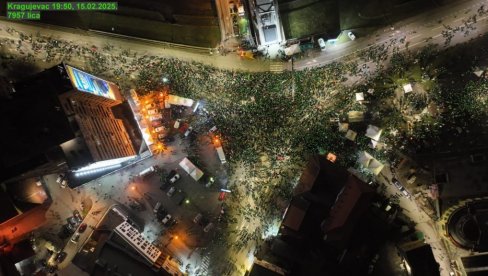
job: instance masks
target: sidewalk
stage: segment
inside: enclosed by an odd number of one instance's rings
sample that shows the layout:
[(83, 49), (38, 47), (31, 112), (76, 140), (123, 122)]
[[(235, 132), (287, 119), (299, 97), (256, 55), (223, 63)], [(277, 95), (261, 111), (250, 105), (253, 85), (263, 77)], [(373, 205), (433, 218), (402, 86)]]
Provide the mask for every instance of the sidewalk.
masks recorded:
[[(450, 257), (448, 252), (442, 241), (437, 229), (436, 222), (431, 219), (423, 210), (418, 208), (413, 198), (409, 199), (400, 194), (399, 200), (399, 204), (402, 209), (406, 211), (406, 213), (411, 220), (416, 223), (416, 229), (424, 234), (425, 242), (430, 245), (435, 259), (440, 267), (440, 276), (450, 276), (449, 272), (451, 271), (450, 264)], [(385, 166), (385, 167), (380, 175), (377, 179), (378, 182), (386, 186), (386, 196), (391, 196), (399, 193), (397, 188), (389, 182), (393, 175), (389, 167)]]
[(18, 40), (19, 38), (15, 35), (8, 34), (5, 30), (8, 28), (12, 28), (25, 34), (35, 36), (38, 32), (42, 35), (56, 39), (69, 41), (81, 45), (83, 44), (90, 47), (93, 45), (101, 49), (108, 44), (114, 45), (118, 51), (129, 50), (132, 52), (136, 52), (140, 55), (151, 55), (160, 56), (177, 59), (190, 62), (197, 62), (223, 69), (230, 70), (250, 71), (255, 72), (269, 71), (269, 61), (243, 59), (233, 52), (225, 56), (215, 53), (201, 54), (183, 50), (164, 47), (164, 43), (157, 45), (138, 38), (126, 38), (110, 36), (110, 37), (95, 33), (78, 30), (74, 29), (72, 30), (55, 26), (51, 26), (32, 24), (25, 22), (11, 21), (1, 18), (0, 23), (0, 37), (8, 38)]

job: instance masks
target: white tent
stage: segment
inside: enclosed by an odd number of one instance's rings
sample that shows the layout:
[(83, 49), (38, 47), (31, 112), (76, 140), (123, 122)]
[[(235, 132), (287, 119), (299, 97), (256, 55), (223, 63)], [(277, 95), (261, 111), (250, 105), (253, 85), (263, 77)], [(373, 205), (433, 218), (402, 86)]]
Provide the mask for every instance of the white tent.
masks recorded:
[(186, 157), (178, 164), (196, 181), (197, 181), (202, 177), (204, 173), (198, 168), (188, 159)]
[(384, 165), (377, 160), (376, 159), (372, 159), (368, 168), (374, 175), (378, 175), (382, 170), (384, 167)]
[(412, 92), (413, 90), (412, 86), (409, 82), (408, 84), (403, 85), (403, 87), (405, 94), (408, 93)]
[(356, 101), (364, 101), (364, 93), (362, 92), (358, 93), (355, 94)]
[(301, 51), (301, 50), (298, 43), (296, 44), (290, 45), (290, 46), (284, 49), (285, 53), (285, 55), (290, 56), (294, 55), (292, 54), (300, 53)]
[(192, 99), (181, 97), (174, 95), (169, 95), (167, 101), (169, 104), (176, 105), (181, 105), (189, 107), (192, 107), (194, 102)]
[(379, 141), (380, 138), (382, 133), (382, 129), (373, 125), (368, 125), (365, 136), (372, 139), (373, 140)]
[(362, 166), (369, 170), (374, 174), (377, 175), (381, 172), (384, 167), (384, 165), (377, 160), (370, 154), (364, 151), (360, 153), (358, 161)]
[(347, 113), (348, 118), (348, 122), (350, 123), (361, 122), (364, 120), (364, 113), (360, 111), (351, 111)]

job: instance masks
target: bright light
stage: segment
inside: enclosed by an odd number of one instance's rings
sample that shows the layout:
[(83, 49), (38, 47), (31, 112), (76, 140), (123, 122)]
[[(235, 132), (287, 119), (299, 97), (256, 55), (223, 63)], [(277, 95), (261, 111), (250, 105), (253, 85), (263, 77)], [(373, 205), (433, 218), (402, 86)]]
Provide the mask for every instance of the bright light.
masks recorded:
[(134, 190), (137, 188), (134, 186), (132, 186), (131, 189)]
[(194, 113), (198, 108), (200, 104), (199, 100), (195, 105), (194, 109), (193, 110)]
[(329, 161), (334, 163), (336, 161), (337, 157), (336, 155), (332, 153), (328, 153), (327, 156), (327, 160), (329, 160)]
[(177, 240), (178, 238), (177, 234), (176, 236), (175, 234), (174, 239)]
[(75, 177), (85, 176), (86, 175), (98, 173), (104, 171), (106, 171), (114, 169), (121, 167), (121, 164), (114, 164), (116, 165), (106, 166), (107, 167), (93, 169), (80, 171), (79, 172), (75, 172)]
[(267, 231), (263, 232), (262, 235), (262, 239), (266, 239), (268, 237), (273, 237), (277, 235), (279, 231), (280, 227), (281, 221), (277, 220), (275, 220), (271, 226), (272, 227), (267, 228)]
[(165, 83), (169, 82), (169, 79), (167, 77), (163, 77), (162, 79), (163, 83)]
[(187, 198), (185, 201), (186, 204), (189, 204), (190, 202)]

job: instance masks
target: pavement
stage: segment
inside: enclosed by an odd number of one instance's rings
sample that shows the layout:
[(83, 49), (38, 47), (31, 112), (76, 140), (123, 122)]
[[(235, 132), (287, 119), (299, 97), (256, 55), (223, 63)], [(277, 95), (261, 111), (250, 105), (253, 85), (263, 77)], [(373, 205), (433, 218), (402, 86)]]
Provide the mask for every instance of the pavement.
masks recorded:
[(450, 255), (448, 250), (445, 246), (439, 234), (439, 230), (437, 224), (426, 214), (424, 210), (418, 207), (413, 197), (409, 198), (403, 196), (400, 192), (391, 182), (393, 175), (389, 167), (385, 166), (378, 178), (377, 181), (385, 186), (386, 190), (385, 194), (390, 197), (395, 196), (399, 196), (399, 205), (403, 210), (404, 214), (410, 218), (415, 224), (416, 230), (421, 231), (424, 235), (425, 242), (431, 246), (435, 260), (440, 266), (440, 270), (441, 276), (449, 276), (452, 271), (450, 265)]
[[(225, 56), (214, 53), (206, 53), (194, 52), (190, 50), (168, 46), (168, 44), (134, 38), (118, 36), (111, 34), (67, 28), (49, 25), (31, 24), (27, 22), (10, 21), (0, 17), (0, 38), (8, 38), (16, 41), (20, 39), (15, 33), (11, 34), (6, 32), (7, 28), (12, 28), (25, 34), (34, 36), (38, 33), (47, 37), (68, 41), (78, 45), (83, 45), (90, 48), (94, 45), (101, 50), (105, 45), (110, 44), (115, 46), (114, 51), (110, 53), (111, 57), (125, 49), (129, 49), (132, 53), (136, 52), (140, 55), (150, 55), (168, 57), (190, 62), (197, 62), (223, 69), (230, 70), (250, 71), (254, 72), (269, 71), (271, 61), (264, 61), (241, 58), (237, 53), (231, 53)], [(48, 67), (52, 64), (47, 64), (42, 67)]]
[[(339, 60), (356, 60), (355, 56), (360, 50), (394, 41), (400, 51), (422, 47), (429, 43), (442, 44), (445, 40), (441, 33), (445, 29), (444, 25), (453, 27), (464, 26), (463, 20), (474, 14), (482, 4), (488, 4), (486, 1), (463, 1), (447, 6), (443, 6), (423, 14), (398, 22), (391, 28), (386, 28), (366, 36), (358, 36), (356, 40), (334, 46), (323, 53), (318, 52), (307, 58), (295, 62), (294, 69), (299, 70), (321, 66)], [(234, 54), (223, 56), (215, 54), (202, 54), (168, 47), (164, 45), (137, 39), (114, 37), (108, 37), (99, 33), (81, 31), (52, 26), (42, 26), (10, 21), (0, 19), (0, 38), (19, 39), (15, 33), (7, 33), (6, 28), (13, 28), (26, 34), (40, 33), (56, 39), (61, 39), (88, 46), (94, 45), (101, 48), (108, 43), (116, 46), (115, 54), (127, 48), (142, 55), (152, 55), (176, 58), (187, 61), (194, 61), (229, 70), (268, 71), (271, 63), (267, 61), (242, 59)], [(50, 220), (58, 220), (56, 226), (60, 226), (74, 209), (78, 209), (81, 201), (88, 198), (93, 201), (92, 210), (102, 210), (108, 207), (113, 200), (128, 204), (128, 196), (139, 196), (129, 194), (127, 179), (153, 164), (171, 168), (186, 155), (175, 147), (172, 154), (165, 154), (144, 160), (135, 165), (109, 175), (71, 191), (53, 187), (51, 193), (55, 202)], [(425, 233), (425, 241), (432, 246), (436, 260), (440, 263), (443, 275), (448, 275), (449, 267), (448, 252), (440, 238), (435, 223), (411, 200), (400, 196), (400, 205), (417, 224), (417, 229)], [(471, 31), (469, 35), (456, 34), (450, 45), (462, 43), (486, 32), (488, 27), (487, 16), (478, 17), (475, 31)], [(68, 243), (65, 249), (68, 253), (68, 257), (59, 267), (64, 267), (74, 255), (90, 232), (88, 228), (77, 244)], [(181, 253), (179, 259), (192, 259), (187, 257), (191, 252), (181, 240), (172, 240), (167, 248)], [(141, 195), (154, 193), (158, 197), (164, 197), (161, 191), (152, 191), (160, 189), (156, 184), (142, 183), (138, 189)], [(239, 260), (248, 259), (249, 253), (255, 248), (251, 241), (245, 249), (236, 253)], [(155, 239), (159, 224), (149, 224), (144, 234)], [(237, 223), (250, 231), (256, 228), (259, 222), (255, 221), (248, 224), (244, 220)], [(383, 183), (388, 187), (387, 191), (391, 195), (400, 193), (385, 179)], [(97, 217), (90, 214), (85, 219), (89, 224), (97, 223)], [(147, 200), (145, 217), (150, 215), (152, 202)], [(194, 211), (180, 214), (185, 221), (194, 215)], [(195, 198), (195, 208), (199, 200), (204, 203), (211, 195)], [(203, 260), (192, 253), (195, 265)], [(178, 212), (170, 204), (166, 205), (170, 212)], [(187, 183), (191, 180), (186, 176), (181, 179), (181, 183)], [(75, 65), (84, 63), (84, 59), (74, 60)], [(385, 168), (386, 177), (391, 179), (391, 172)], [(53, 176), (47, 176), (46, 182), (53, 183)], [(369, 62), (370, 72), (374, 72), (374, 66)], [(53, 64), (39, 64), (47, 68)], [(398, 41), (406, 36), (404, 44)], [(351, 84), (360, 79), (350, 79)], [(254, 204), (249, 198), (245, 203)], [(247, 267), (250, 261), (246, 261)]]
[[(476, 1), (464, 0), (434, 9), (430, 10), (426, 12), (395, 23), (391, 26), (382, 28), (372, 33), (361, 35), (357, 34), (355, 40), (336, 44), (333, 46), (329, 45), (325, 52), (315, 51), (308, 57), (294, 61), (294, 70), (301, 70), (323, 66), (332, 62), (348, 60), (353, 61), (358, 61), (356, 54), (363, 50), (383, 44), (387, 44), (394, 40), (401, 51), (417, 49), (432, 43), (443, 44), (444, 39), (440, 33), (446, 28), (443, 26), (464, 26), (463, 21), (472, 15), (477, 13), (478, 8), (483, 4), (488, 9), (488, 0)], [(475, 31), (471, 31), (470, 35), (464, 36), (459, 34), (454, 37), (450, 45), (451, 46), (468, 41), (480, 34), (484, 34), (488, 29), (486, 22), (488, 16), (478, 17)], [(405, 36), (405, 42), (400, 44), (399, 40)], [(288, 64), (286, 69), (291, 70), (291, 64)], [(391, 48), (390, 53), (394, 50)]]
[[(90, 210), (86, 210), (87, 215), (83, 222), (91, 226), (95, 226), (109, 207), (115, 203), (120, 203), (128, 206), (134, 198), (143, 204), (142, 211), (134, 211), (145, 223), (144, 229), (142, 233), (148, 240), (159, 244), (174, 255), (185, 267), (188, 263), (193, 267), (197, 267), (202, 261), (202, 257), (194, 250), (208, 242), (213, 232), (204, 233), (202, 228), (191, 221), (197, 213), (204, 213), (211, 221), (215, 219), (220, 211), (220, 203), (217, 199), (218, 195), (218, 186), (207, 188), (194, 180), (177, 165), (187, 154), (188, 141), (177, 136), (176, 140), (168, 145), (167, 150), (162, 153), (143, 160), (73, 189), (62, 189), (55, 182), (55, 175), (46, 176), (45, 180), (49, 185), (49, 189), (53, 198), (52, 212), (58, 214), (47, 224), (51, 226), (45, 232), (54, 231), (66, 222), (66, 218), (72, 215), (72, 211), (77, 209), (81, 212), (81, 202), (93, 201)], [(181, 177), (174, 185), (185, 192), (190, 203), (179, 206), (160, 189), (160, 177), (156, 174), (143, 179), (135, 176), (144, 169), (154, 165), (158, 166), (167, 173), (171, 170), (176, 168)], [(220, 163), (212, 144), (200, 143), (201, 160), (206, 166), (205, 174), (209, 172), (219, 179), (226, 179), (225, 170), (220, 169)], [(74, 244), (68, 240), (63, 250), (69, 255), (59, 266), (61, 274), (65, 268), (69, 269), (70, 260), (75, 256), (93, 230), (89, 226), (86, 231), (81, 235), (78, 243)], [(162, 203), (163, 208), (180, 222), (173, 228), (167, 230), (155, 217), (153, 209), (158, 201)], [(200, 138), (205, 140), (206, 133), (202, 133)], [(177, 239), (171, 238), (177, 235)]]

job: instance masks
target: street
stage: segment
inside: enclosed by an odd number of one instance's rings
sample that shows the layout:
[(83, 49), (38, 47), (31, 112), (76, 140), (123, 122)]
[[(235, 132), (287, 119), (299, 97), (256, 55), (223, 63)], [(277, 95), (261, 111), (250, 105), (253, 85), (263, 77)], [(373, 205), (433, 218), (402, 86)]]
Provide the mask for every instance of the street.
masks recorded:
[[(151, 242), (156, 241), (163, 245), (183, 263), (182, 268), (189, 264), (194, 268), (208, 261), (208, 257), (200, 255), (198, 248), (213, 239), (212, 232), (205, 234), (200, 227), (191, 222), (195, 215), (203, 211), (213, 220), (217, 217), (220, 204), (217, 200), (218, 188), (207, 189), (180, 169), (181, 178), (175, 186), (185, 191), (189, 199), (188, 205), (179, 206), (163, 191), (159, 189), (160, 184), (159, 175), (142, 180), (129, 181), (142, 170), (154, 165), (161, 167), (165, 173), (178, 167), (178, 162), (189, 154), (187, 141), (183, 138), (179, 138), (162, 154), (151, 157), (74, 189), (63, 189), (55, 182), (56, 174), (44, 177), (54, 202), (49, 213), (48, 224), (60, 227), (75, 209), (85, 214), (84, 223), (95, 227), (104, 213), (117, 201), (128, 206), (135, 198), (145, 206), (138, 214), (147, 223), (143, 233)], [(328, 64), (336, 61), (357, 62), (364, 72), (363, 76), (349, 76), (346, 85), (353, 85), (375, 73), (378, 65), (386, 64), (387, 60), (379, 63), (362, 59), (360, 54), (377, 46), (387, 45), (386, 51), (389, 56), (392, 52), (416, 49), (431, 43), (442, 45), (450, 35), (454, 35), (446, 47), (466, 42), (487, 31), (487, 15), (480, 16), (473, 22), (468, 20), (478, 13), (480, 6), (488, 1), (463, 1), (455, 5), (441, 7), (429, 13), (428, 17), (424, 14), (396, 23), (365, 37), (358, 36), (356, 40), (328, 47), (325, 52), (315, 52), (309, 57), (294, 62), (294, 70), (303, 70)], [(39, 68), (46, 68), (59, 63), (59, 59), (47, 60), (45, 52), (35, 52), (19, 38), (19, 33), (34, 36), (40, 34), (55, 40), (61, 40), (91, 48), (103, 49), (108, 43), (114, 47), (109, 51), (99, 51), (102, 57), (113, 58), (129, 51), (131, 55), (124, 56), (126, 62), (135, 61), (135, 55), (147, 57), (158, 56), (175, 58), (190, 62), (197, 62), (227, 70), (242, 70), (254, 72), (269, 71), (271, 61), (241, 59), (237, 54), (224, 56), (217, 53), (195, 53), (131, 39), (105, 36), (99, 33), (69, 30), (58, 27), (33, 25), (26, 23), (15, 23), (1, 19), (0, 24), (0, 39), (11, 40), (18, 48), (1, 45), (8, 53), (15, 56), (33, 53)], [(228, 262), (236, 266), (235, 275), (242, 275), (252, 263), (252, 253), (256, 250), (259, 233), (276, 234), (279, 221), (264, 221), (260, 208), (262, 201), (253, 197), (255, 193), (264, 191), (264, 195), (272, 194), (272, 190), (279, 180), (275, 175), (284, 171), (297, 172), (296, 164), (285, 161), (273, 168), (271, 157), (263, 153), (253, 165), (237, 163), (231, 176), (222, 175), (234, 189), (232, 193), (239, 199), (238, 206), (232, 216), (237, 217), (236, 228), (228, 239), (234, 241)], [(419, 207), (414, 198), (405, 198), (390, 182), (393, 176), (387, 165), (378, 181), (387, 187), (387, 196), (399, 195), (400, 206), (415, 223), (418, 230), (424, 233), (426, 242), (432, 247), (434, 255), (441, 268), (441, 275), (450, 275), (450, 256), (440, 236), (437, 224)], [(152, 209), (159, 200), (167, 211), (182, 223), (169, 231), (154, 216)], [(210, 164), (210, 174), (225, 174), (211, 144), (202, 149), (204, 162)], [(59, 266), (60, 270), (66, 267), (93, 230), (89, 226), (76, 245), (68, 240), (64, 250), (69, 255)], [(86, 66), (86, 57), (73, 55), (69, 63), (82, 68)], [(457, 27), (468, 28), (464, 35), (453, 32)], [(272, 175), (272, 179), (262, 191), (263, 180)], [(262, 172), (256, 170), (256, 164), (265, 168)], [(220, 11), (225, 18), (229, 11), (228, 6), (226, 11)], [(40, 231), (54, 231), (47, 228)], [(88, 207), (83, 209), (82, 202)]]

